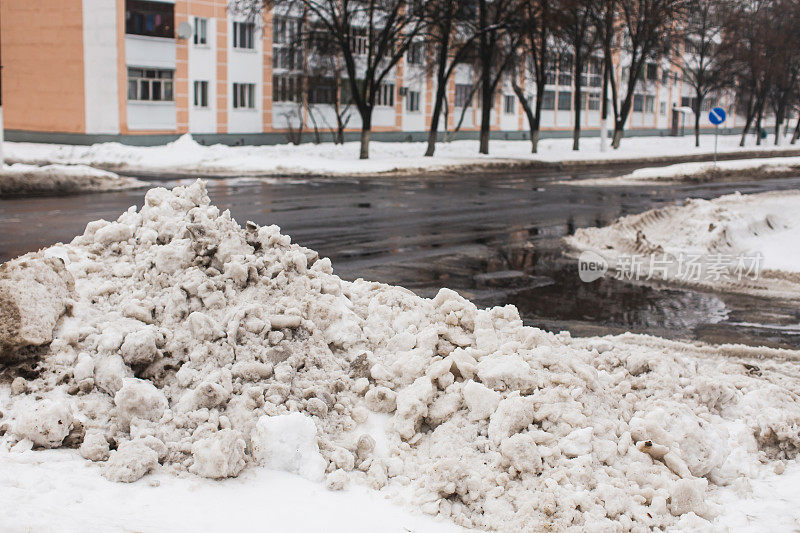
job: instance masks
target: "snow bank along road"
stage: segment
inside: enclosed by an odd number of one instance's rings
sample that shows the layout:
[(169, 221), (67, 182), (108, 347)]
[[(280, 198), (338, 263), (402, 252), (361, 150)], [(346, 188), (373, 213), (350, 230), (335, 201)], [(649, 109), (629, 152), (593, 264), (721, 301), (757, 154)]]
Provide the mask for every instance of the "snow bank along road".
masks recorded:
[(773, 178), (783, 176), (796, 176), (800, 171), (800, 157), (770, 157), (768, 158), (746, 159), (712, 162), (697, 162), (683, 163), (661, 167), (650, 167), (637, 169), (629, 174), (610, 178), (594, 178), (568, 181), (564, 182), (574, 185), (612, 185), (616, 186), (625, 185), (651, 185), (657, 183), (669, 184), (675, 182), (705, 182), (727, 180), (738, 178)]
[(98, 169), (85, 165), (74, 165), (52, 164), (41, 166), (22, 164), (0, 165), (0, 197), (18, 196), (36, 194), (60, 194), (82, 192), (119, 190), (141, 188), (146, 187), (146, 183), (133, 178), (119, 176), (114, 173)]
[[(579, 229), (565, 241), (576, 249), (595, 251), (610, 261), (613, 268), (618, 270), (630, 263), (632, 257), (638, 257), (644, 276), (729, 291), (761, 296), (800, 299), (800, 191), (778, 191), (751, 195), (732, 194), (711, 200), (694, 199), (685, 201), (682, 205), (673, 205), (622, 218), (607, 227)], [(689, 276), (690, 261), (696, 265), (696, 272)], [(656, 264), (649, 258), (657, 258)]]
[[(739, 347), (707, 348), (635, 335), (578, 339), (523, 326), (514, 306), (480, 309), (447, 288), (427, 300), (403, 288), (360, 280), (346, 282), (334, 275), (330, 261), (294, 243), (275, 226), (241, 225), (211, 204), (202, 182), (184, 188), (150, 190), (141, 209), (130, 208), (114, 222), (94, 221), (70, 243), (23, 256), (0, 267), (2, 371), (0, 398), (3, 472), (0, 476), (3, 527), (38, 527), (64, 516), (67, 527), (81, 521), (67, 506), (111, 483), (132, 483), (138, 489), (105, 491), (103, 506), (111, 513), (127, 495), (144, 504), (136, 516), (124, 515), (119, 528), (158, 528), (149, 519), (183, 508), (187, 483), (233, 507), (264, 485), (217, 481), (269, 470), (285, 471), (334, 491), (367, 486), (403, 505), (445, 521), (422, 525), (442, 531), (454, 525), (495, 531), (704, 529), (723, 525), (796, 528), (799, 510), (792, 490), (800, 447), (797, 352)], [(294, 482), (296, 512), (307, 515), (316, 502)], [(50, 466), (51, 461), (76, 462), (79, 454), (87, 463), (84, 472)], [(756, 510), (766, 488), (783, 490), (764, 512)], [(204, 509), (195, 507), (180, 526), (190, 529), (203, 522)], [(252, 526), (269, 520), (270, 512), (247, 514)], [(162, 479), (166, 494), (183, 496), (152, 501)], [(344, 497), (363, 503), (365, 493), (351, 489)], [(78, 480), (65, 499), (63, 478)], [(104, 515), (98, 506), (84, 505), (96, 518)], [(308, 521), (289, 517), (287, 527)]]
[[(490, 156), (478, 155), (478, 141), (457, 141), (439, 144), (434, 158), (424, 158), (424, 143), (402, 143), (372, 142), (370, 160), (358, 160), (358, 143), (260, 146), (204, 146), (197, 143), (188, 134), (167, 145), (151, 147), (138, 147), (112, 143), (83, 146), (19, 143), (6, 143), (5, 154), (7, 162), (35, 164), (81, 164), (114, 171), (133, 173), (151, 172), (217, 175), (336, 175), (405, 174), (428, 170), (440, 171), (515, 165), (522, 166), (535, 162), (565, 164), (603, 163), (628, 160), (653, 161), (702, 157), (707, 158), (713, 151), (713, 135), (702, 135), (700, 148), (694, 147), (694, 137), (635, 137), (624, 139), (621, 150), (599, 151), (599, 138), (584, 138), (581, 151), (572, 152), (570, 139), (550, 139), (539, 141), (539, 153), (531, 154), (529, 141), (492, 141)], [(720, 140), (720, 152), (728, 157), (771, 155), (800, 155), (800, 146), (775, 146), (769, 141), (756, 148), (748, 138), (748, 147), (739, 148), (739, 136), (722, 136)]]

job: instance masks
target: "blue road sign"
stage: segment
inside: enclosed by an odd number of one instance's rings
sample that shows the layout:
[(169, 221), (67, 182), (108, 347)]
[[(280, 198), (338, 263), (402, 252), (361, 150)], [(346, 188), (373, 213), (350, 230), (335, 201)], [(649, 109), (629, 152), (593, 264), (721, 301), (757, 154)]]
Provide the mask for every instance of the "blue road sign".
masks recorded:
[(709, 118), (710, 122), (714, 125), (719, 125), (726, 120), (726, 113), (724, 109), (720, 107), (714, 107), (709, 113)]

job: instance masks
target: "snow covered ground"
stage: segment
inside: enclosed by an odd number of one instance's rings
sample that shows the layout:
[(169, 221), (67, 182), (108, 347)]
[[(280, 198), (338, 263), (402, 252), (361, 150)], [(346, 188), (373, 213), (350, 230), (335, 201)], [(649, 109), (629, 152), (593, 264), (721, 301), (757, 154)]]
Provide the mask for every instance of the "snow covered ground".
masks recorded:
[(661, 167), (649, 167), (637, 169), (629, 174), (617, 177), (562, 181), (567, 184), (592, 186), (601, 185), (649, 185), (655, 183), (667, 183), (685, 181), (707, 181), (733, 177), (746, 177), (759, 178), (791, 173), (796, 175), (800, 170), (800, 157), (776, 157), (768, 158), (743, 159), (713, 162), (696, 162), (682, 163)]
[(800, 449), (799, 352), (738, 346), (701, 346), (637, 335), (582, 339), (525, 326), (513, 305), (482, 310), (447, 288), (428, 300), (402, 288), (361, 280), (347, 282), (334, 275), (330, 261), (294, 243), (275, 226), (240, 225), (211, 204), (202, 182), (190, 186), (148, 191), (142, 209), (130, 208), (114, 222), (94, 221), (72, 241), (6, 263), (0, 269), (0, 497), (5, 506), (0, 521), (3, 530), (84, 530), (87, 526), (123, 530), (233, 530), (269, 527), (297, 531), (458, 531), (455, 525), (499, 532), (535, 531), (712, 530), (729, 524), (735, 531), (794, 529), (800, 524), (797, 456)]
[(739, 292), (793, 298), (800, 298), (800, 191), (779, 191), (751, 195), (731, 194), (711, 200), (691, 199), (680, 205), (673, 205), (621, 218), (605, 228), (581, 228), (565, 241), (577, 250), (598, 252), (619, 273), (635, 264), (641, 268), (639, 279), (649, 277)]
[(144, 187), (148, 184), (137, 179), (119, 176), (115, 173), (97, 169), (90, 166), (79, 164), (49, 164), (42, 166), (16, 163), (18, 164), (0, 166), (0, 195), (51, 194), (68, 193), (90, 191), (102, 191), (128, 189)]
[[(531, 154), (529, 141), (491, 141), (489, 157), (478, 154), (478, 141), (457, 141), (439, 144), (434, 158), (424, 158), (425, 143), (372, 142), (370, 148), (370, 160), (358, 160), (359, 144), (352, 142), (340, 146), (329, 143), (318, 144), (228, 147), (223, 145), (203, 146), (197, 143), (188, 134), (167, 145), (152, 147), (137, 147), (111, 143), (81, 146), (22, 143), (5, 143), (5, 155), (8, 161), (35, 164), (83, 164), (111, 170), (175, 171), (215, 174), (364, 174), (452, 169), (465, 166), (534, 161), (555, 162), (640, 159), (713, 153), (714, 140), (712, 135), (702, 135), (700, 148), (695, 148), (693, 137), (632, 137), (624, 139), (620, 149), (600, 152), (598, 138), (583, 138), (580, 151), (571, 151), (571, 139), (547, 139), (540, 141), (538, 154)], [(785, 142), (776, 148), (768, 137), (759, 148), (750, 137), (745, 148), (738, 147), (739, 135), (719, 137), (719, 153), (760, 150), (765, 152), (796, 148)]]

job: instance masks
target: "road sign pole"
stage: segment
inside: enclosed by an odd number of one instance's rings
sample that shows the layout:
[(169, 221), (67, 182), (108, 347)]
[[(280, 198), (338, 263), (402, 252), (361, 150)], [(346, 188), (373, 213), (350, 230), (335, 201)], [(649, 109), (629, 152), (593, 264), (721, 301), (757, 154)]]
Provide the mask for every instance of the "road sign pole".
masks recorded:
[(709, 111), (709, 120), (715, 127), (715, 137), (714, 160), (714, 165), (716, 168), (717, 162), (718, 138), (719, 130), (719, 126), (725, 121), (726, 117), (726, 113), (724, 109), (720, 107), (715, 107)]

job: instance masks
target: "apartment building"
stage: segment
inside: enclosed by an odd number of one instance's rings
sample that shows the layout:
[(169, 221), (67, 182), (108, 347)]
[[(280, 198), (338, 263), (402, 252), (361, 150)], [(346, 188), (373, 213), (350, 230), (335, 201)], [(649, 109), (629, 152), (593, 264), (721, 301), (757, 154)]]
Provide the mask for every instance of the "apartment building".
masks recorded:
[[(112, 140), (141, 144), (159, 143), (189, 132), (202, 142), (247, 143), (284, 143), (301, 129), (329, 130), (336, 126), (336, 114), (331, 103), (336, 85), (317, 82), (307, 96), (308, 105), (299, 104), (301, 63), (291, 45), (297, 33), (296, 20), (269, 13), (254, 23), (229, 14), (225, 0), (4, 0), (0, 6), (0, 33), (6, 139), (82, 143)], [(430, 123), (435, 84), (425, 70), (423, 47), (413, 45), (382, 86), (373, 117), (374, 139), (409, 140), (423, 138)], [(582, 125), (589, 133), (600, 128), (601, 62), (594, 58), (580, 75), (574, 74), (569, 53), (560, 55), (548, 77), (542, 122), (543, 135), (569, 134), (574, 120), (573, 93), (576, 84), (582, 84)], [(691, 123), (680, 110), (691, 105), (691, 94), (668, 64), (648, 63), (642, 91), (635, 95), (628, 129), (641, 133), (664, 134)], [(478, 94), (473, 91), (475, 75), (470, 65), (459, 66), (449, 84), (447, 120), (441, 126), (462, 136), (475, 135), (479, 126)], [(492, 116), (492, 130), (498, 138), (524, 138), (528, 126), (523, 111), (509, 84), (498, 90)], [(357, 132), (361, 125), (354, 107), (347, 112), (347, 132)], [(735, 116), (725, 126), (737, 127)], [(733, 102), (718, 102), (726, 108)]]

